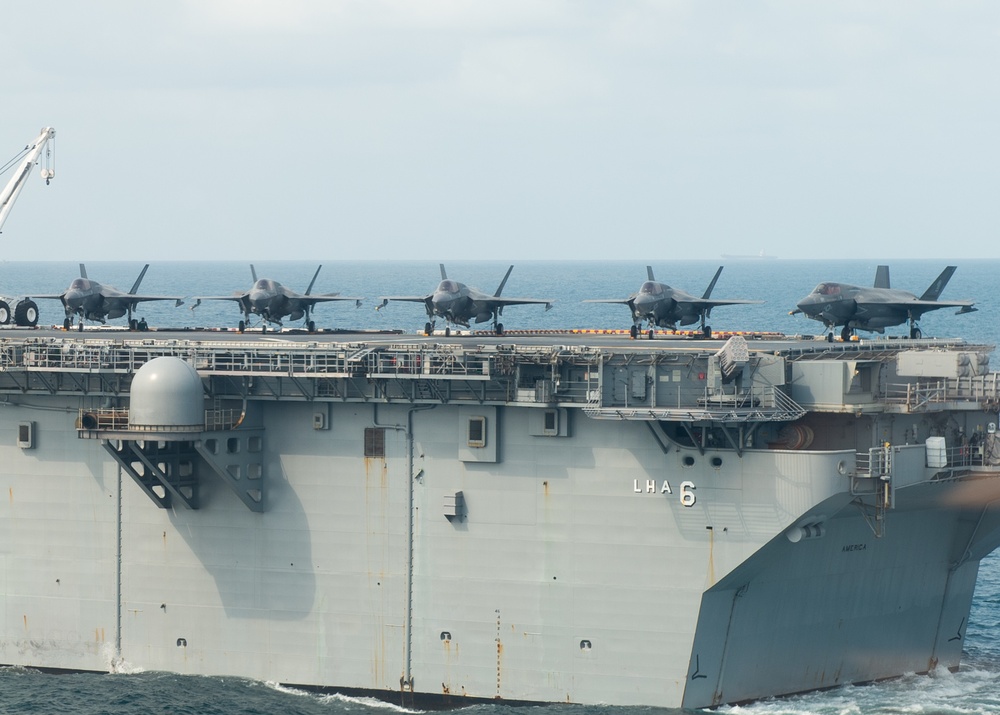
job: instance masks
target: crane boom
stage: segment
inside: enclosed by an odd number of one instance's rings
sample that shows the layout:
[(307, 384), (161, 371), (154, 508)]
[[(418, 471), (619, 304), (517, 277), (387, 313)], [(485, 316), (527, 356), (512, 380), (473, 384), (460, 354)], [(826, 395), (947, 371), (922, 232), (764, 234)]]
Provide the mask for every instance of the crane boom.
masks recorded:
[[(8, 214), (26, 182), (29, 173), (32, 166), (38, 163), (39, 158), (49, 142), (55, 135), (55, 130), (49, 126), (42, 129), (35, 142), (26, 148), (26, 154), (12, 177), (0, 194), (0, 231), (2, 229)], [(47, 184), (54, 176), (54, 170), (46, 166), (40, 171)]]

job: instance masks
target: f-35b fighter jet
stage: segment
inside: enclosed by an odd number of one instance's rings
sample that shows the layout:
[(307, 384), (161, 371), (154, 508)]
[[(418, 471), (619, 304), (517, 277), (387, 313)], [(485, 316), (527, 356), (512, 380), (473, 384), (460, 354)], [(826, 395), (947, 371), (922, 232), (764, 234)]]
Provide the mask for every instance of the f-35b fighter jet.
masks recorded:
[(827, 340), (833, 340), (833, 328), (842, 325), (841, 338), (845, 341), (849, 340), (856, 329), (883, 333), (885, 328), (908, 322), (910, 339), (923, 337), (917, 321), (927, 312), (946, 307), (958, 307), (957, 315), (977, 311), (972, 301), (938, 301), (939, 297), (955, 271), (955, 266), (947, 266), (919, 298), (912, 293), (890, 287), (888, 266), (880, 265), (877, 269), (874, 286), (870, 288), (835, 282), (821, 282), (810, 294), (801, 300), (790, 314), (801, 313), (812, 319), (820, 321), (830, 330)]
[(719, 267), (701, 299), (686, 292), (655, 280), (652, 267), (647, 265), (648, 280), (642, 284), (638, 292), (625, 299), (599, 299), (583, 301), (594, 303), (618, 303), (627, 305), (632, 312), (633, 324), (630, 329), (631, 337), (636, 338), (641, 330), (643, 322), (647, 322), (649, 326), (649, 336), (652, 340), (655, 327), (663, 327), (675, 330), (677, 325), (690, 325), (700, 321), (700, 329), (705, 337), (711, 337), (711, 327), (705, 323), (713, 308), (720, 306), (742, 304), (758, 304), (763, 301), (720, 299), (710, 299), (711, 294), (723, 269)]
[(501, 297), (502, 291), (513, 269), (513, 265), (510, 266), (494, 294), (490, 295), (457, 281), (448, 278), (444, 265), (440, 263), (441, 281), (432, 293), (421, 296), (387, 296), (381, 298), (381, 304), (375, 309), (382, 309), (390, 300), (423, 303), (429, 319), (424, 328), (425, 335), (429, 335), (434, 331), (436, 317), (443, 317), (446, 322), (445, 335), (450, 336), (450, 324), (468, 327), (473, 320), (477, 323), (487, 322), (492, 319), (494, 332), (501, 336), (505, 330), (499, 320), (505, 306), (528, 304), (543, 304), (546, 311), (550, 309), (553, 301), (529, 298), (509, 298)]

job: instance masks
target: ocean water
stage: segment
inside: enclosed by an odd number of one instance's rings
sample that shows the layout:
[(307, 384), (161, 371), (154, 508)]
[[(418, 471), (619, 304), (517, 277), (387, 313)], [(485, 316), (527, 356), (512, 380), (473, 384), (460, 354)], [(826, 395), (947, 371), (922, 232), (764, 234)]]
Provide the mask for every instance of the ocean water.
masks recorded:
[[(18, 667), (0, 668), (0, 713), (65, 713), (123, 715), (154, 713), (213, 715), (301, 714), (355, 715), (414, 711), (379, 701), (300, 691), (275, 684), (235, 678), (195, 677), (143, 671), (142, 663), (131, 663), (112, 674), (49, 675)], [(910, 675), (890, 681), (723, 708), (719, 712), (737, 715), (842, 715), (867, 714), (955, 715), (1000, 713), (1000, 554), (983, 560), (967, 633), (963, 666), (958, 673), (937, 672), (927, 676)], [(945, 261), (792, 261), (780, 260), (728, 261), (712, 297), (766, 301), (761, 305), (724, 307), (714, 311), (710, 323), (715, 330), (756, 330), (819, 335), (821, 324), (787, 313), (822, 280), (871, 285), (877, 263), (890, 263), (892, 285), (920, 295), (944, 267)], [(504, 291), (505, 296), (555, 299), (550, 312), (533, 305), (508, 308), (502, 319), (507, 329), (628, 328), (631, 319), (625, 306), (581, 303), (586, 298), (627, 298), (646, 279), (645, 263), (618, 261), (518, 262)], [(353, 302), (319, 305), (313, 316), (320, 328), (421, 330), (426, 319), (421, 305), (395, 302), (376, 312), (379, 295), (427, 295), (441, 279), (437, 262), (326, 260), (313, 291), (365, 298), (358, 309)], [(972, 342), (995, 344), (1000, 337), (1000, 292), (996, 287), (1000, 261), (956, 262), (958, 270), (941, 298), (975, 300), (979, 312), (955, 317), (953, 308), (930, 312), (920, 324), (925, 336), (962, 337)], [(139, 294), (193, 296), (227, 295), (251, 286), (249, 265), (232, 262), (204, 263), (178, 261), (151, 265)], [(0, 295), (12, 298), (61, 293), (79, 273), (78, 264), (62, 262), (0, 263)], [(146, 303), (138, 313), (153, 327), (234, 327), (242, 315), (233, 303), (205, 301), (194, 311), (189, 300), (178, 309), (170, 301)], [(681, 712), (663, 708), (629, 708), (562, 705), (517, 708), (501, 705), (477, 705), (462, 709), (469, 715), (637, 715)], [(656, 279), (700, 296), (721, 261), (660, 261), (653, 264)], [(446, 262), (448, 276), (492, 293), (507, 268), (505, 263)], [(314, 262), (270, 261), (256, 264), (258, 276), (272, 278), (303, 292), (317, 267)], [(88, 277), (128, 291), (142, 264), (96, 262), (87, 265)], [(38, 300), (42, 324), (61, 324), (63, 316), (58, 301)], [(904, 335), (905, 327), (887, 329), (889, 335)], [(1000, 357), (994, 358), (994, 369), (1000, 369)]]

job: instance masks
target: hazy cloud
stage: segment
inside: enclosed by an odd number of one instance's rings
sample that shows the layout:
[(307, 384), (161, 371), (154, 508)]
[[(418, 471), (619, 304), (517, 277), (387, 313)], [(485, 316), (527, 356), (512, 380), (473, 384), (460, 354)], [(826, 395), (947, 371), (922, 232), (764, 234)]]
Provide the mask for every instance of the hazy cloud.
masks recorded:
[(56, 1), (45, 4), (7, 3), (0, 41), (5, 77), (4, 113), (0, 119), (0, 160), (12, 155), (44, 125), (57, 127), (57, 177), (49, 188), (33, 180), (14, 209), (2, 235), (7, 259), (38, 259), (39, 246), (60, 259), (269, 258), (492, 258), (704, 258), (763, 249), (785, 257), (996, 257), (999, 100), (993, 75), (1000, 59), (1000, 8), (987, 2), (847, 2), (816, 5), (791, 2), (469, 2), (204, 0), (197, 2)]

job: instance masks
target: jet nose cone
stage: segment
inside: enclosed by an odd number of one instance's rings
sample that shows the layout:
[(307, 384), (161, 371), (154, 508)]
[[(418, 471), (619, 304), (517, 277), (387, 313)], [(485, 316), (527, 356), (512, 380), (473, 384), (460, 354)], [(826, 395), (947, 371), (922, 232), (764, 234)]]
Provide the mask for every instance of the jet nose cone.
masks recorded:
[(648, 312), (655, 306), (658, 301), (658, 299), (650, 295), (640, 294), (633, 299), (633, 303), (640, 312)]
[(456, 299), (452, 294), (444, 292), (438, 292), (433, 295), (432, 299), (432, 303), (436, 309), (443, 311), (448, 310), (454, 303)]
[(79, 291), (67, 291), (63, 296), (63, 300), (64, 304), (74, 309), (78, 309), (85, 302), (86, 296)]
[(803, 313), (810, 314), (817, 312), (818, 301), (816, 296), (810, 295), (802, 299), (796, 304), (796, 308)]

